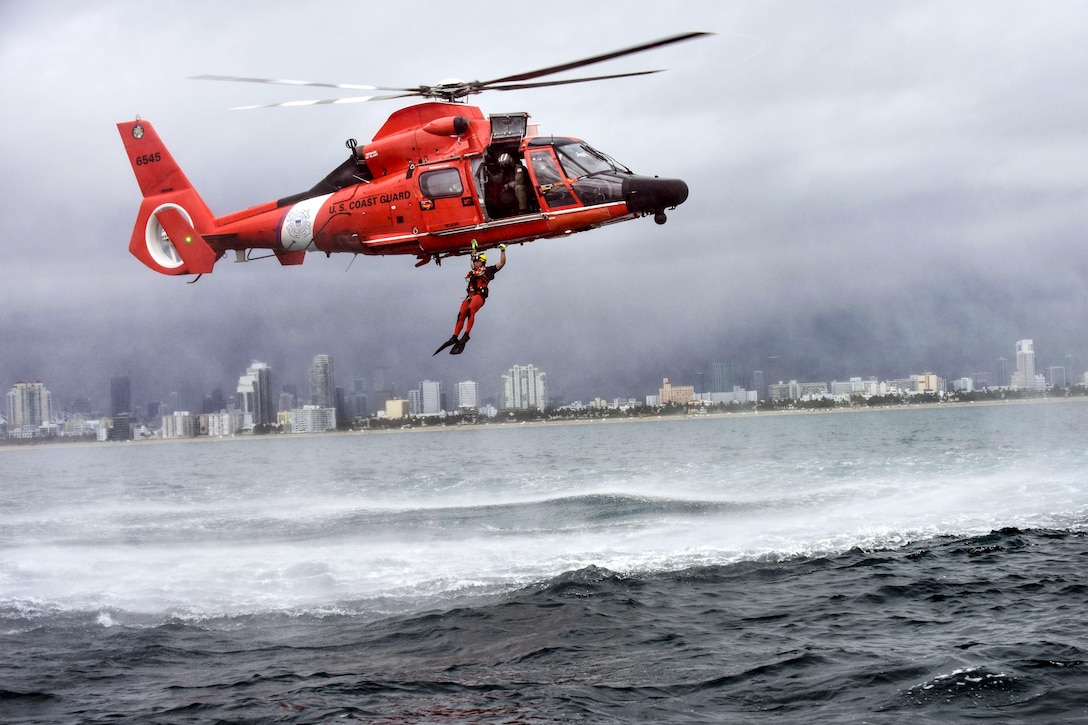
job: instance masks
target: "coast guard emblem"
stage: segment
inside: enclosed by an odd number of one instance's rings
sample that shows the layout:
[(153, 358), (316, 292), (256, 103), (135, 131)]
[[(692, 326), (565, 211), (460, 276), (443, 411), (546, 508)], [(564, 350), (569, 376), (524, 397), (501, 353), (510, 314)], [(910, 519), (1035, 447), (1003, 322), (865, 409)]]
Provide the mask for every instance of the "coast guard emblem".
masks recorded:
[(311, 213), (309, 209), (301, 208), (296, 208), (288, 218), (284, 226), (286, 233), (293, 239), (297, 240), (310, 238), (313, 226), (311, 218)]

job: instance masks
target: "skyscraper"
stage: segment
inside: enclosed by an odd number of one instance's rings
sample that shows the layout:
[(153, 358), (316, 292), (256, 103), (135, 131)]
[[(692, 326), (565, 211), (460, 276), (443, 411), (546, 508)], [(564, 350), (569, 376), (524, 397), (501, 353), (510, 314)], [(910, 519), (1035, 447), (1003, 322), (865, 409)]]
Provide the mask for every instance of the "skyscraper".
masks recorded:
[(115, 417), (126, 414), (131, 413), (133, 409), (131, 401), (131, 382), (129, 373), (121, 375), (116, 375), (111, 378), (111, 416)]
[(270, 425), (275, 422), (275, 410), (272, 399), (271, 380), (271, 370), (267, 364), (259, 362), (253, 362), (244, 375), (240, 377), (237, 388), (238, 406), (243, 415), (243, 425), (247, 428), (262, 425)]
[(479, 408), (479, 388), (478, 383), (471, 381), (463, 381), (457, 383), (458, 400), (458, 409), (470, 410)]
[(367, 405), (372, 409), (378, 411), (384, 410), (387, 402), (395, 398), (394, 386), (391, 380), (389, 367), (377, 367), (372, 372), (371, 395)]
[(346, 390), (341, 386), (334, 387), (334, 396), (336, 416), (337, 421), (349, 423), (355, 418), (348, 413), (348, 396)]
[(726, 363), (712, 363), (711, 368), (711, 385), (710, 392), (732, 392), (735, 384), (735, 378), (733, 365), (730, 361)]
[(1047, 378), (1048, 382), (1052, 387), (1061, 388), (1067, 387), (1066, 366), (1049, 366)]
[(1016, 342), (1016, 360), (1017, 366), (1012, 375), (1011, 388), (1033, 391), (1039, 389), (1036, 378), (1035, 365), (1035, 354), (1033, 348), (1033, 339), (1025, 339)]
[(756, 391), (758, 400), (764, 400), (766, 391), (764, 380), (764, 374), (762, 370), (756, 370), (752, 372), (751, 389)]
[(115, 375), (111, 380), (111, 409), (112, 425), (108, 433), (109, 440), (133, 440), (136, 421), (132, 414), (131, 387), (130, 374), (123, 375)]
[(351, 391), (348, 395), (347, 411), (349, 415), (348, 420), (352, 420), (356, 418), (366, 418), (368, 411), (368, 405), (367, 384), (365, 379), (359, 378), (355, 378), (352, 382), (352, 386)]
[(14, 433), (22, 429), (29, 434), (38, 429), (44, 424), (48, 424), (52, 419), (51, 395), (41, 382), (36, 381), (32, 383), (17, 382), (7, 395), (9, 416), (8, 418), (9, 430)]
[(377, 392), (391, 391), (392, 387), (389, 381), (390, 368), (386, 367), (375, 367), (372, 372), (372, 391)]
[[(280, 410), (290, 410), (300, 406), (298, 394), (297, 386), (292, 384), (286, 384), (281, 387), (281, 393), (280, 397), (281, 403), (279, 407)], [(287, 405), (283, 404), (286, 399)]]
[(421, 413), (424, 415), (435, 415), (440, 413), (445, 409), (443, 387), (441, 382), (425, 380), (420, 384), (421, 402)]
[(504, 407), (508, 409), (519, 409), (523, 410), (534, 409), (544, 411), (547, 405), (546, 384), (546, 373), (538, 370), (532, 365), (520, 366), (515, 364), (507, 374), (502, 376), (504, 396)]
[(325, 354), (318, 354), (313, 359), (310, 372), (311, 398), (313, 405), (323, 408), (336, 408), (334, 367), (332, 356)]

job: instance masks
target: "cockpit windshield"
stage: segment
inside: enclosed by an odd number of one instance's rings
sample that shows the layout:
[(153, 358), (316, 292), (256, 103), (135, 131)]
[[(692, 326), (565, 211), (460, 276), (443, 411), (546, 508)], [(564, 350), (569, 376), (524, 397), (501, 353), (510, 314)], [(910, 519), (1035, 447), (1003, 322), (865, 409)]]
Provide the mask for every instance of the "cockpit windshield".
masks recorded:
[(617, 172), (631, 174), (631, 170), (599, 151), (582, 142), (574, 142), (553, 147), (566, 174), (572, 178), (583, 178), (600, 173)]
[(565, 208), (577, 204), (588, 206), (622, 203), (626, 202), (624, 186), (634, 174), (630, 169), (580, 140), (561, 137), (536, 137), (529, 140), (527, 147), (534, 183), (542, 197), (543, 206), (549, 209)]

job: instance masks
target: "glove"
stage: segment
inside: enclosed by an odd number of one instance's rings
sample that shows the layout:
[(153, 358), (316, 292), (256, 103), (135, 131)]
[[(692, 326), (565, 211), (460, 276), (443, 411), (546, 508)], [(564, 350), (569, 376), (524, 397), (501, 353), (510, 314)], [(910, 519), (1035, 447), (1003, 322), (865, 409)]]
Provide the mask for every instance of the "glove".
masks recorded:
[(499, 250), (504, 252), (507, 246), (508, 245), (503, 244), (500, 244), (499, 246)]

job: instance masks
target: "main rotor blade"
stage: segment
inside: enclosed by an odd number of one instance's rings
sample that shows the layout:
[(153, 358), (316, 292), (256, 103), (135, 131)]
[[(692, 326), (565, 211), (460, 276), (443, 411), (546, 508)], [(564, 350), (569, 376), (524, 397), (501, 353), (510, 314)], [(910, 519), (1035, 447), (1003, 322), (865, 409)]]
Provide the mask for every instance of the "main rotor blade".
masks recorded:
[(332, 99), (302, 100), (234, 107), (229, 110), (250, 110), (264, 108), (289, 107), (334, 104), (345, 104), (396, 99), (400, 98), (418, 96), (419, 93), (407, 93), (388, 95), (348, 97)]
[(413, 97), (440, 98), (447, 101), (453, 101), (488, 90), (512, 90), (564, 85), (651, 74), (662, 71), (644, 71), (535, 83), (523, 83), (543, 76), (570, 70), (712, 34), (700, 31), (680, 34), (595, 56), (545, 68), (485, 81), (460, 82), (433, 86), (424, 85), (413, 88), (319, 82), (287, 79), (273, 79), (205, 74), (190, 77), (190, 79), (344, 89), (348, 90), (391, 91), (395, 94), (332, 99), (293, 101), (238, 107), (231, 110), (245, 110), (259, 108), (281, 107), (352, 103)]
[(393, 87), (385, 87), (369, 85), (351, 84), (342, 84), (284, 79), (275, 79), (244, 77), (204, 74), (189, 77), (190, 79), (220, 81), (253, 83), (283, 85), (333, 88), (353, 90), (377, 90), (410, 92), (416, 89)]
[(542, 81), (531, 83), (512, 83), (486, 86), (486, 90), (506, 91), (572, 84), (646, 75), (664, 72), (661, 70), (648, 70), (618, 74), (549, 81)]
[(706, 32), (690, 32), (653, 41), (639, 45), (572, 62), (509, 76), (503, 77), (480, 83), (479, 85), (485, 88), (494, 84), (531, 80), (542, 76), (565, 71), (608, 60), (645, 51), (711, 34)]

